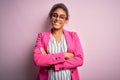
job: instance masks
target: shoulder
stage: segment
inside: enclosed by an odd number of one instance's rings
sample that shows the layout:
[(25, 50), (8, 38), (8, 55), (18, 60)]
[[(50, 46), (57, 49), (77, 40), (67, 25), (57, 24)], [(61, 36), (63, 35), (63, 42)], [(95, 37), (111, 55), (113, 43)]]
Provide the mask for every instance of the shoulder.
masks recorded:
[(65, 34), (65, 36), (69, 38), (70, 39), (77, 40), (75, 39), (79, 40), (79, 36), (78, 36), (77, 32), (72, 31), (64, 30)]
[(50, 30), (49, 31), (39, 32), (38, 35), (41, 36), (49, 35), (51, 33)]
[(77, 32), (73, 31), (64, 30), (65, 33), (72, 36), (77, 35)]

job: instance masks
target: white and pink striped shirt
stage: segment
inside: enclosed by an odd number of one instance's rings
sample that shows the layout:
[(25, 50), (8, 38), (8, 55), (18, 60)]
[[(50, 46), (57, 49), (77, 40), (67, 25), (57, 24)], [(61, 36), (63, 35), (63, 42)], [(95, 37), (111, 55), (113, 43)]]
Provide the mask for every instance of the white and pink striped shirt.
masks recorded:
[[(60, 42), (57, 42), (53, 35), (51, 33), (50, 38), (50, 39), (48, 47), (48, 52), (51, 54), (53, 54), (61, 52), (67, 52), (67, 44), (63, 33), (60, 40)], [(49, 72), (50, 74), (49, 78), (50, 77), (49, 79), (52, 80), (71, 80), (70, 70), (68, 69), (65, 70), (55, 71), (52, 67)]]

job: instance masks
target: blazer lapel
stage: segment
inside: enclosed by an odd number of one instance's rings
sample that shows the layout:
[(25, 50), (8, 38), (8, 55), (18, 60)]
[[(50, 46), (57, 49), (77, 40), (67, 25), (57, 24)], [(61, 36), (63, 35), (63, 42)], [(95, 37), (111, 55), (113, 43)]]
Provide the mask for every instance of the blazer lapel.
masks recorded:
[(68, 50), (66, 51), (71, 52), (73, 52), (72, 47), (73, 47), (72, 43), (72, 39), (69, 32), (65, 30), (63, 30), (64, 32), (65, 38), (68, 46)]
[(48, 46), (50, 38), (51, 32), (51, 30), (50, 30), (44, 34), (44, 47), (47, 53), (48, 50)]

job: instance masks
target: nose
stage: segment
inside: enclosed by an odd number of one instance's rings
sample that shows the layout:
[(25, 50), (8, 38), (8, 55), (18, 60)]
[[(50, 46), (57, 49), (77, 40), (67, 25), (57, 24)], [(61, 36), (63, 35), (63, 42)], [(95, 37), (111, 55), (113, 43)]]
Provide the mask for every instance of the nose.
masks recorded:
[(56, 21), (57, 20), (61, 19), (58, 17), (60, 16), (56, 17)]

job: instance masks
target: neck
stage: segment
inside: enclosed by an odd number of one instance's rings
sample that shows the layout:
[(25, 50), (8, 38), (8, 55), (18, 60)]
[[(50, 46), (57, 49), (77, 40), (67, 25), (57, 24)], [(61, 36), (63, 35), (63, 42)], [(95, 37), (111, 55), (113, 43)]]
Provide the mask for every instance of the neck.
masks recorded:
[(58, 35), (63, 34), (63, 29), (54, 29), (53, 27), (52, 32), (53, 35)]

